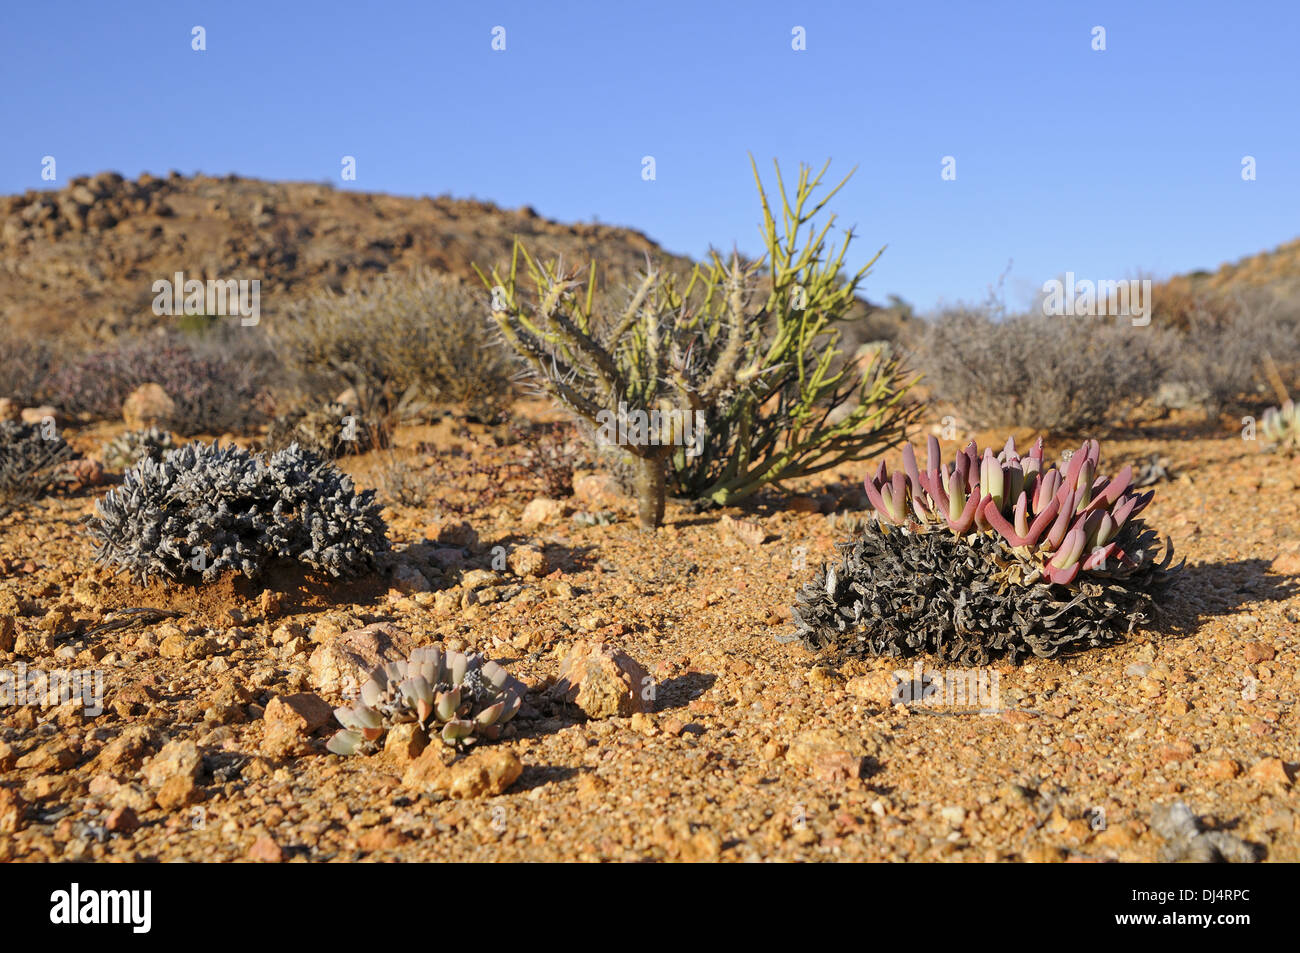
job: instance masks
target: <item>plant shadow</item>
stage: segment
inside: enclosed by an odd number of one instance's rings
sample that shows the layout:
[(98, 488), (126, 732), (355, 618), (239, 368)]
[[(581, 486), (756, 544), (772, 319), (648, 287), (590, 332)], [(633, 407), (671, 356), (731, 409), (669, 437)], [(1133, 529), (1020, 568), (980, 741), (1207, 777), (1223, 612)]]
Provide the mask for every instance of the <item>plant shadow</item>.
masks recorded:
[[(1193, 633), (1205, 619), (1230, 615), (1251, 602), (1275, 602), (1284, 601), (1300, 594), (1300, 583), (1291, 577), (1269, 573), (1270, 561), (1263, 559), (1246, 559), (1219, 563), (1188, 565), (1177, 573), (1171, 584), (1153, 628), (1162, 634), (1185, 635)], [(1292, 613), (1293, 621), (1300, 621), (1300, 608)]]

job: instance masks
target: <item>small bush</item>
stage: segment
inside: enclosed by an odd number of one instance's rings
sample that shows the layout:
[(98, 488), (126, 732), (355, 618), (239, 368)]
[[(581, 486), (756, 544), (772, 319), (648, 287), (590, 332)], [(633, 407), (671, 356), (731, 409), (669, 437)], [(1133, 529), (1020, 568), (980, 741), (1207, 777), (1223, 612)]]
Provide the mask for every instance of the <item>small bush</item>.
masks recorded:
[(330, 459), (352, 454), (360, 454), (387, 444), (388, 434), (377, 425), (373, 426), (341, 404), (331, 403), (315, 409), (301, 408), (276, 417), (268, 428), (265, 444), (271, 450), (285, 449), (295, 443), (304, 449)]
[(1182, 314), (1183, 331), (1171, 338), (1170, 355), (1163, 378), (1166, 384), (1173, 385), (1202, 407), (1208, 419), (1215, 420), (1232, 402), (1244, 397), (1253, 402), (1265, 388), (1264, 362), (1271, 356), (1286, 374), (1294, 374), (1300, 366), (1300, 310), (1292, 300), (1266, 289), (1254, 289), (1226, 299), (1217, 299), (1214, 307), (1189, 306)]
[(99, 419), (119, 419), (125, 398), (144, 383), (155, 383), (163, 388), (176, 405), (175, 430), (185, 436), (203, 433), (251, 433), (264, 422), (268, 404), (264, 387), (259, 385), (256, 369), (246, 359), (222, 356), (219, 352), (170, 335), (157, 339), (135, 339), (87, 354), (59, 370), (47, 382), (48, 397), (62, 410)]
[(474, 295), (450, 278), (423, 271), (410, 274), (384, 274), (368, 287), (343, 294), (321, 293), (296, 304), (270, 328), (288, 368), (315, 402), (328, 401), (346, 389), (354, 390), (363, 416), (371, 420), (420, 416), (431, 402), (460, 405), (469, 415), (485, 421), (498, 420), (510, 398), (513, 362), (499, 344), (488, 318), (485, 297)]
[(356, 493), (351, 480), (331, 464), (295, 446), (265, 457), (235, 447), (195, 442), (167, 453), (161, 463), (147, 458), (125, 474), (123, 485), (98, 502), (88, 528), (96, 544), (95, 558), (146, 583), (153, 576), (177, 579), (197, 575), (210, 582), (229, 569), (255, 579), (273, 561), (293, 561), (334, 577), (355, 575), (372, 567), (377, 554), (388, 549), (387, 533), (372, 491)]
[(412, 508), (424, 507), (434, 497), (438, 482), (429, 470), (407, 461), (397, 459), (390, 454), (375, 475), (375, 480), (378, 496), (386, 502)]
[(171, 433), (150, 427), (142, 429), (126, 431), (104, 445), (102, 458), (106, 466), (124, 470), (147, 458), (160, 462), (167, 451), (175, 449)]
[(53, 348), (46, 343), (30, 339), (16, 338), (6, 334), (4, 345), (0, 350), (0, 398), (10, 398), (25, 406), (33, 406), (39, 402), (46, 381), (51, 371), (54, 358)]
[(1124, 318), (1119, 324), (1105, 318), (1047, 316), (1033, 313), (995, 320), (989, 308), (958, 308), (945, 311), (924, 330), (916, 358), (934, 398), (951, 405), (964, 420), (978, 427), (1028, 427), (1071, 432), (1115, 421), (1153, 393), (1160, 378), (1159, 368), (1165, 360), (1162, 336), (1150, 327), (1134, 327)]
[(57, 480), (62, 466), (77, 455), (58, 434), (47, 435), (39, 425), (0, 421), (0, 516), (47, 493)]

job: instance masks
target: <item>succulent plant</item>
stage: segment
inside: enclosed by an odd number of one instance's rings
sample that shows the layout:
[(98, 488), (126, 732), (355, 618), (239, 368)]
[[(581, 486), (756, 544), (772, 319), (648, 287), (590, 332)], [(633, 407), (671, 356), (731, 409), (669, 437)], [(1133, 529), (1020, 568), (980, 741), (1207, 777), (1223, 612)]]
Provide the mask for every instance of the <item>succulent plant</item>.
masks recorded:
[(123, 484), (98, 502), (88, 528), (96, 543), (95, 558), (146, 582), (153, 576), (179, 579), (196, 573), (209, 582), (230, 568), (254, 579), (273, 561), (294, 561), (333, 577), (357, 575), (373, 566), (376, 555), (388, 549), (385, 526), (371, 490), (357, 494), (350, 479), (330, 463), (294, 445), (270, 455), (253, 454), (231, 445), (192, 443), (166, 453), (160, 462), (147, 458), (124, 474)]
[(929, 438), (927, 466), (922, 471), (910, 444), (903, 449), (903, 470), (891, 475), (884, 464), (864, 485), (876, 519), (841, 547), (838, 565), (823, 566), (812, 583), (800, 590), (793, 619), (808, 643), (879, 655), (897, 655), (926, 650), (954, 659), (981, 663), (994, 652), (1051, 656), (1067, 646), (1103, 644), (1148, 618), (1153, 598), (1169, 580), (1172, 549), (1168, 544), (1161, 562), (1157, 535), (1136, 518), (1153, 496), (1131, 494), (1132, 468), (1127, 466), (1111, 479), (1098, 474), (1100, 444), (1090, 440), (1060, 464), (1044, 462), (1041, 439), (1022, 457), (1010, 439), (999, 455), (970, 443), (950, 465), (941, 461), (937, 439)]
[(1291, 400), (1286, 400), (1278, 407), (1272, 407), (1265, 411), (1260, 422), (1260, 430), (1272, 449), (1293, 454), (1300, 453), (1300, 408)]
[(452, 747), (465, 747), (479, 740), (495, 740), (521, 707), (525, 685), (508, 674), (501, 665), (478, 654), (467, 654), (428, 646), (415, 649), (405, 661), (390, 662), (376, 669), (363, 686), (356, 704), (335, 709), (335, 716), (344, 727), (329, 740), (326, 748), (335, 754), (348, 755), (373, 751), (388, 730), (399, 724), (413, 724)]
[(103, 461), (107, 466), (117, 469), (124, 469), (134, 465), (146, 457), (160, 462), (164, 454), (175, 446), (170, 432), (153, 427), (126, 431), (104, 445), (102, 456)]
[(364, 453), (379, 444), (377, 429), (372, 427), (356, 412), (336, 401), (314, 409), (299, 409), (275, 418), (267, 429), (266, 446), (273, 450), (283, 449), (295, 443), (305, 449), (327, 458)]
[(0, 515), (17, 506), (37, 498), (50, 490), (65, 474), (65, 465), (77, 456), (62, 437), (46, 430), (39, 424), (27, 424), (11, 421), (0, 421)]

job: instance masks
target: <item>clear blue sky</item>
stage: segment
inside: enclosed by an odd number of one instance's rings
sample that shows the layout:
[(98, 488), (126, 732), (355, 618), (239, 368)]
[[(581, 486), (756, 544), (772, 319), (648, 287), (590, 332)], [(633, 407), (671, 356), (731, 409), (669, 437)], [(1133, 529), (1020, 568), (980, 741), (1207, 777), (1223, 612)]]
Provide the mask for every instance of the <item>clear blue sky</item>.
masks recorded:
[[(1043, 281), (1068, 270), (1093, 279), (1209, 268), (1300, 235), (1299, 3), (1275, 0), (1244, 4), (1189, 2), (743, 3), (489, 2), (120, 2), (82, 2), (5, 2), (0, 10), (0, 193), (42, 188), (40, 158), (55, 155), (60, 180), (102, 170), (226, 174), (285, 180), (334, 180), (341, 187), (401, 194), (473, 196), (563, 220), (598, 220), (638, 228), (674, 251), (698, 256), (711, 244), (757, 251), (757, 207), (746, 153), (763, 163), (834, 160), (832, 170), (860, 169), (837, 205), (841, 225), (857, 227), (860, 257), (889, 245), (865, 290), (877, 301), (893, 291), (925, 310), (942, 301), (979, 299), (1012, 260), (1008, 303), (1024, 303)], [(342, 155), (357, 157), (357, 181), (339, 183)], [(1258, 180), (1241, 181), (1244, 155), (1257, 157)], [(206, 28), (206, 52), (191, 50), (192, 26)], [(505, 26), (507, 50), (491, 51), (491, 29)], [(941, 181), (941, 159), (956, 157), (956, 181)], [(644, 155), (656, 157), (657, 181), (640, 178)], [(1105, 27), (1107, 51), (1091, 50), (1091, 29)], [(807, 51), (790, 49), (794, 26), (806, 28)]]

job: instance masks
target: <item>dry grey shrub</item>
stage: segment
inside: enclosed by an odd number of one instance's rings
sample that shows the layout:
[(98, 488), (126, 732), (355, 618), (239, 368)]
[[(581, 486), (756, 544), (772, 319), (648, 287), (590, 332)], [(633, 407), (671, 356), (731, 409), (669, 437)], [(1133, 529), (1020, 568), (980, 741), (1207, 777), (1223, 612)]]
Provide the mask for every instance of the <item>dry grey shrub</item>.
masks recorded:
[(1029, 313), (996, 320), (994, 309), (986, 307), (959, 307), (945, 311), (926, 328), (919, 341), (916, 359), (935, 398), (954, 407), (962, 418), (978, 427), (1022, 426), (1058, 431), (1076, 431), (1121, 419), (1133, 407), (1154, 393), (1167, 352), (1163, 335), (1149, 327), (1134, 327), (1129, 318), (1067, 317)]
[(49, 433), (40, 425), (0, 420), (0, 516), (47, 493), (58, 480), (60, 467), (77, 455), (58, 433)]
[(402, 460), (389, 452), (373, 476), (378, 496), (387, 503), (413, 508), (423, 507), (434, 497), (438, 482), (432, 470), (407, 460)]
[(51, 372), (55, 356), (53, 348), (47, 343), (32, 339), (16, 337), (6, 332), (3, 336), (4, 342), (0, 350), (0, 398), (9, 397), (24, 406), (36, 405), (43, 394), (43, 385)]
[(95, 559), (146, 583), (153, 577), (178, 579), (199, 574), (208, 583), (229, 569), (256, 579), (271, 562), (296, 562), (333, 578), (354, 576), (374, 567), (376, 556), (389, 548), (386, 530), (372, 491), (357, 492), (350, 478), (330, 463), (296, 446), (268, 455), (254, 455), (235, 446), (194, 442), (166, 453), (160, 462), (147, 457), (125, 473), (123, 484), (99, 501), (87, 528), (96, 545)]
[(482, 420), (498, 420), (509, 400), (514, 361), (499, 344), (494, 326), (489, 322), (486, 294), (472, 292), (453, 278), (428, 271), (384, 274), (366, 287), (341, 294), (326, 291), (296, 303), (269, 327), (288, 369), (313, 403), (327, 403), (345, 389), (353, 389), (363, 418), (374, 421), (417, 418), (433, 403), (460, 405), (468, 414)]
[[(1270, 354), (1284, 372), (1294, 374), (1300, 367), (1300, 304), (1275, 289), (1261, 288), (1236, 293), (1223, 308), (1194, 307), (1186, 313), (1186, 331), (1168, 334), (1169, 356), (1163, 382), (1184, 393), (1213, 421), (1233, 402), (1244, 397), (1254, 402), (1267, 389), (1264, 362)], [(1154, 324), (1161, 324), (1161, 314), (1156, 312)]]

